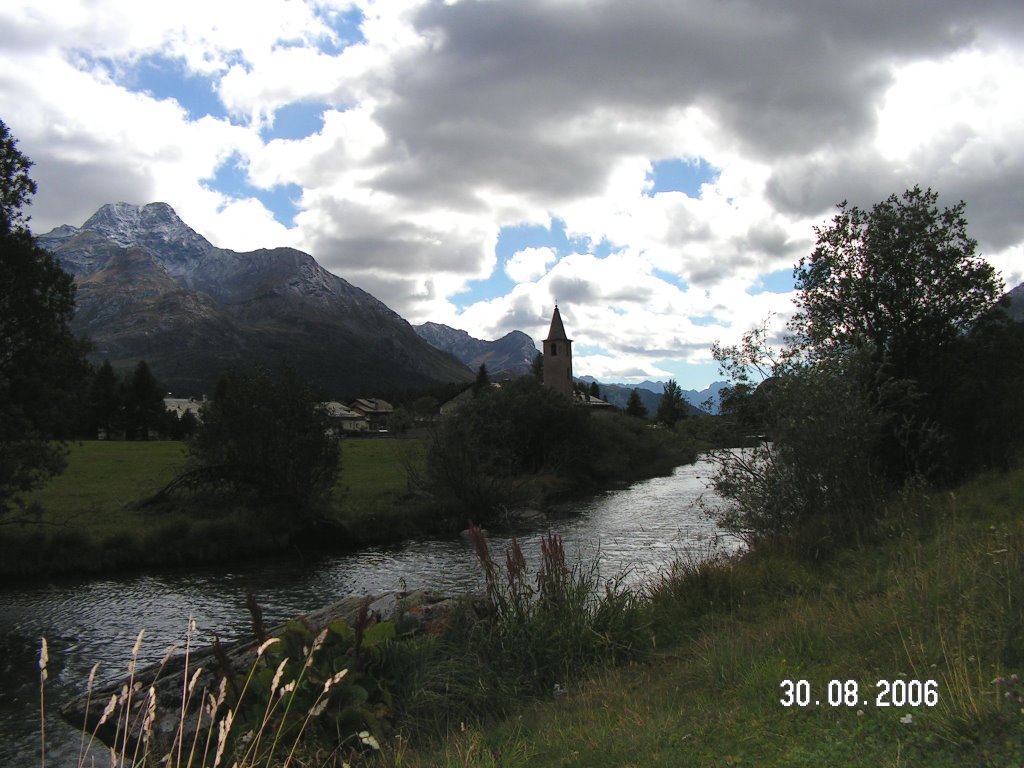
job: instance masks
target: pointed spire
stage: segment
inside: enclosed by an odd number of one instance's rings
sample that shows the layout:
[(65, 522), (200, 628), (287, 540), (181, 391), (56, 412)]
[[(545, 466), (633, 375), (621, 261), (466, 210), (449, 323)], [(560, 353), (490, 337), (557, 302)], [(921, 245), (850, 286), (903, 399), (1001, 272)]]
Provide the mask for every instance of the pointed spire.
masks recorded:
[(553, 313), (548, 335), (546, 340), (564, 340), (568, 341), (567, 335), (563, 324), (557, 304), (556, 304)]

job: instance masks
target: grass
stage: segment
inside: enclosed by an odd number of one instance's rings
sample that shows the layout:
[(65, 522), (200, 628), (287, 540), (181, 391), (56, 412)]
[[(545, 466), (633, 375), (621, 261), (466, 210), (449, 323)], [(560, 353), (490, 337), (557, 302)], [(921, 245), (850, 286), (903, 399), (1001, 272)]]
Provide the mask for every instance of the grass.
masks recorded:
[(70, 444), (67, 470), (28, 498), (42, 505), (44, 512), (43, 523), (68, 529), (87, 531), (99, 536), (133, 530), (139, 526), (141, 517), (130, 507), (132, 502), (155, 491), (171, 480), (184, 463), (186, 457), (183, 443), (174, 441), (135, 442), (90, 441)]
[[(428, 747), (395, 749), (379, 763), (388, 766), (773, 766), (1019, 766), (1024, 760), (1024, 715), (1018, 698), (1024, 657), (1024, 470), (1005, 475), (989, 475), (948, 494), (915, 493), (893, 503), (887, 512), (885, 537), (818, 567), (778, 553), (756, 553), (734, 561), (679, 565), (649, 592), (647, 607), (654, 630), (652, 655), (635, 663), (602, 670), (570, 688), (567, 696), (527, 703), (510, 717), (457, 730)], [(877, 681), (936, 680), (937, 705), (879, 707)], [(809, 706), (781, 706), (784, 680), (807, 680), (812, 688)], [(828, 683), (856, 680), (859, 700), (852, 706), (828, 706)]]
[[(136, 502), (156, 492), (176, 475), (187, 459), (184, 443), (172, 441), (135, 442), (91, 441), (70, 444), (67, 470), (27, 498), (43, 507), (39, 525), (0, 527), (0, 577), (29, 577), (40, 573), (93, 572), (130, 567), (178, 565), (269, 553), (282, 547), (270, 532), (248, 524), (247, 510), (226, 508), (214, 516), (193, 509), (139, 508)], [(342, 452), (342, 470), (328, 513), (351, 532), (351, 545), (393, 541), (430, 528), (430, 511), (407, 491), (404, 461), (416, 460), (418, 440), (345, 440)]]

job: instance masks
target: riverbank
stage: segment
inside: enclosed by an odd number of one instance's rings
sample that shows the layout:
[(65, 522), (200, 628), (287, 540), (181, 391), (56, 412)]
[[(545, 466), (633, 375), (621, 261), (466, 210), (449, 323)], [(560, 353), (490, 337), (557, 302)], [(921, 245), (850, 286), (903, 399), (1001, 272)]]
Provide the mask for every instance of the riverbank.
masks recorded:
[[(422, 635), (398, 641), (371, 668), (388, 705), (365, 727), (391, 725), (373, 734), (380, 752), (363, 747), (358, 763), (389, 768), (431, 766), (664, 766), (783, 765), (1016, 766), (1024, 759), (1024, 719), (1020, 699), (1024, 658), (1024, 469), (984, 477), (948, 493), (913, 492), (887, 505), (878, 537), (824, 562), (810, 563), (780, 549), (682, 562), (644, 591), (609, 595), (588, 572), (574, 572), (598, 602), (573, 601), (575, 579), (556, 579), (546, 608), (540, 579), (506, 579), (504, 547), (494, 544), (497, 619), (468, 631)], [(309, 764), (334, 765), (315, 739), (306, 739), (296, 749)], [(336, 668), (330, 654), (318, 656), (310, 674), (326, 679)], [(513, 598), (536, 583), (540, 592), (528, 605)], [(602, 605), (592, 614), (573, 606)], [(312, 648), (309, 638), (288, 647)], [(280, 761), (246, 763), (276, 768)], [(264, 662), (268, 675), (278, 661)]]
[[(203, 509), (182, 504), (147, 506), (138, 504), (169, 482), (185, 466), (185, 443), (170, 441), (140, 442), (92, 441), (71, 443), (67, 470), (27, 499), (43, 509), (38, 524), (0, 527), (0, 579), (7, 582), (31, 578), (103, 573), (129, 569), (173, 567), (230, 562), (311, 550), (342, 551), (368, 546), (393, 544), (415, 537), (455, 535), (467, 522), (439, 511), (436, 502), (409, 486), (408, 467), (423, 467), (426, 440), (418, 437), (349, 439), (343, 442), (340, 477), (323, 512), (323, 525), (297, 533), (282, 525), (255, 524), (252, 509)], [(539, 505), (568, 498), (554, 478), (542, 478), (538, 486), (547, 496)], [(658, 466), (648, 473), (610, 482), (630, 482), (664, 473), (667, 467)]]
[(1024, 758), (1024, 683), (1024, 515), (1024, 470), (986, 476), (947, 494), (917, 492), (889, 505), (879, 540), (845, 552), (828, 563), (812, 565), (780, 552), (764, 552), (698, 565), (680, 565), (648, 593), (645, 608), (654, 635), (648, 656), (635, 663), (591, 672), (497, 721), (467, 721), (438, 742), (410, 747), (408, 738), (387, 744), (378, 765), (387, 766), (710, 766), (1019, 766)]

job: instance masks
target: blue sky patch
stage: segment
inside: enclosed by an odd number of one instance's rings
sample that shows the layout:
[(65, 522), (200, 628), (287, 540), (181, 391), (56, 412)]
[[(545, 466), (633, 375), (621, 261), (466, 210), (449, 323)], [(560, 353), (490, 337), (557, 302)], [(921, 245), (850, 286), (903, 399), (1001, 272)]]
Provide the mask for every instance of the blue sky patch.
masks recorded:
[(103, 57), (92, 62), (103, 67), (117, 84), (132, 91), (145, 92), (159, 100), (174, 99), (186, 110), (190, 119), (197, 120), (207, 115), (227, 120), (229, 116), (216, 91), (216, 81), (211, 77), (188, 71), (182, 60), (157, 54), (142, 56), (129, 66)]
[(720, 174), (720, 170), (707, 163), (703, 158), (689, 159), (675, 158), (652, 162), (652, 170), (648, 173), (647, 178), (651, 185), (645, 193), (648, 197), (663, 192), (682, 192), (694, 199), (699, 198), (701, 184), (714, 182)]
[(676, 287), (685, 292), (690, 288), (688, 282), (678, 275), (662, 270), (655, 268), (652, 272), (655, 277)]
[(298, 210), (298, 202), (301, 198), (302, 188), (294, 184), (277, 185), (268, 190), (254, 186), (248, 181), (247, 172), (243, 161), (238, 153), (234, 153), (218, 167), (213, 177), (205, 186), (232, 198), (241, 198), (252, 197), (258, 199), (273, 215), (276, 220), (286, 227), (292, 227)]
[(333, 55), (340, 53), (345, 48), (351, 45), (366, 42), (361, 27), (365, 17), (361, 9), (351, 7), (348, 11), (341, 12), (319, 9), (316, 14), (326, 26), (330, 27), (337, 35), (337, 41), (322, 41), (318, 47), (323, 53)]
[(751, 295), (758, 295), (764, 293), (787, 293), (794, 290), (794, 283), (793, 272), (791, 268), (787, 268), (760, 275), (755, 285), (746, 291)]
[(298, 102), (282, 106), (275, 111), (273, 125), (261, 128), (260, 134), (265, 142), (274, 139), (295, 140), (302, 139), (319, 132), (323, 126), (323, 115), (328, 106), (321, 103), (309, 103)]

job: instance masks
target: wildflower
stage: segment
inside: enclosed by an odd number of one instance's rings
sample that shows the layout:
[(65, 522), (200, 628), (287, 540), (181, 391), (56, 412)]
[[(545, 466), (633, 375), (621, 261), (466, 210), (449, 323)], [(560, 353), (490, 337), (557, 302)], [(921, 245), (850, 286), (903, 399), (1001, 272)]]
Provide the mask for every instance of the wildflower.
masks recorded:
[(333, 685), (337, 684), (347, 673), (348, 669), (342, 669), (326, 680), (324, 684), (323, 693), (327, 693)]
[(280, 638), (276, 637), (268, 639), (261, 644), (258, 648), (256, 654), (257, 658), (261, 657), (266, 650), (272, 645), (276, 643), (280, 642)]
[(365, 745), (378, 752), (381, 746), (374, 736), (367, 731), (363, 731), (359, 732), (358, 736), (361, 742)]
[(277, 689), (283, 674), (283, 670), (289, 658), (285, 657), (279, 664), (272, 681), (270, 689), (272, 692)]
[(309, 716), (313, 718), (319, 717), (326, 709), (329, 703), (329, 699), (325, 698), (320, 698), (317, 702), (309, 711)]
[(48, 646), (45, 637), (41, 639), (41, 647), (39, 660), (40, 676), (42, 682), (48, 679), (48, 672), (47, 668), (48, 662)]

